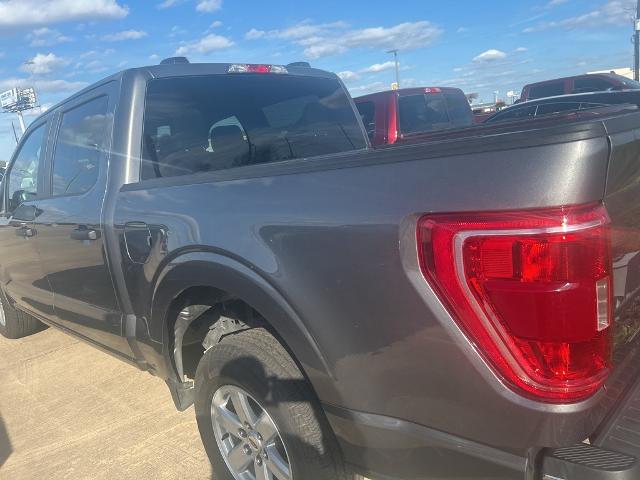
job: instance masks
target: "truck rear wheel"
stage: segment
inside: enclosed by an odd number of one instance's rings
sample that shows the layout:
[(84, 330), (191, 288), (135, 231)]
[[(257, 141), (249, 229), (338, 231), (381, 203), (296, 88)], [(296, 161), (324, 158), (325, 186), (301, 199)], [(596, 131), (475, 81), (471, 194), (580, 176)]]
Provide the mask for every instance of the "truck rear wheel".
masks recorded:
[(195, 406), (199, 430), (217, 480), (340, 480), (346, 478), (342, 458), (336, 441), (310, 385), (283, 346), (263, 328), (254, 328), (224, 337), (222, 341), (207, 351), (198, 365), (195, 382), (196, 390)]
[(43, 329), (44, 325), (37, 319), (29, 315), (14, 308), (9, 302), (7, 298), (1, 290), (0, 292), (0, 334), (5, 337), (11, 339), (18, 339), (35, 333)]

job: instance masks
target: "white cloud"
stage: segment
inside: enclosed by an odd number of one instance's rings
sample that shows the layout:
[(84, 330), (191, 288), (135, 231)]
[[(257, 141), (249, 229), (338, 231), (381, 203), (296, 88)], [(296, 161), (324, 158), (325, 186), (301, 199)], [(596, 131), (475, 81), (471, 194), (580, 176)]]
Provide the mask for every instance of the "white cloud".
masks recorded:
[(42, 25), (50, 25), (56, 23), (78, 21), (89, 19), (119, 19), (128, 15), (128, 7), (120, 5), (116, 0), (50, 0), (46, 1), (38, 0), (5, 0), (0, 2), (0, 28), (11, 28)]
[(102, 40), (112, 42), (122, 41), (129, 40), (134, 40), (142, 38), (148, 35), (145, 31), (133, 30), (126, 30), (102, 36)]
[(70, 62), (63, 58), (57, 56), (53, 53), (45, 54), (38, 53), (38, 54), (21, 66), (20, 69), (25, 72), (35, 75), (47, 74), (53, 71), (67, 66)]
[(355, 81), (360, 79), (360, 75), (358, 73), (351, 71), (347, 70), (347, 71), (338, 72), (337, 75), (346, 83)]
[(213, 22), (212, 22), (209, 28), (213, 28), (212, 29), (221, 27), (223, 24), (223, 22), (217, 20)]
[(149, 56), (149, 59), (152, 61), (156, 61), (160, 59), (160, 56), (157, 54), (153, 54)]
[(507, 55), (505, 52), (495, 49), (490, 49), (474, 57), (473, 61), (477, 63), (482, 63), (491, 62), (503, 59), (507, 57)]
[(396, 68), (395, 67), (395, 62), (393, 61), (387, 61), (387, 62), (376, 64), (374, 64), (362, 70), (363, 73), (376, 73), (392, 69)]
[(566, 3), (570, 0), (551, 0), (543, 7), (549, 9)]
[(245, 35), (245, 39), (250, 40), (254, 40), (262, 38), (267, 34), (264, 30), (258, 30), (254, 28), (252, 28), (252, 29), (246, 32)]
[(222, 0), (202, 0), (197, 4), (196, 9), (198, 11), (208, 13), (216, 11), (222, 8)]
[(459, 27), (456, 31), (456, 33), (461, 34), (461, 33), (465, 33), (469, 31), (469, 29), (465, 27)]
[(166, 9), (174, 7), (185, 2), (185, 0), (165, 0), (160, 3), (156, 5), (156, 8), (161, 9)]
[(528, 49), (524, 47), (519, 47), (515, 49), (514, 52), (519, 53), (523, 53), (527, 51), (528, 51)]
[(339, 54), (354, 48), (368, 48), (380, 49), (397, 48), (401, 50), (410, 50), (430, 46), (443, 32), (440, 28), (427, 21), (407, 22), (390, 27), (373, 27), (361, 29), (348, 29), (348, 25), (343, 22), (337, 22), (321, 24), (314, 24), (306, 21), (284, 29), (267, 31), (252, 29), (245, 34), (245, 38), (252, 39), (267, 38), (289, 40), (298, 45), (304, 47), (304, 52), (307, 57), (313, 59)]
[(390, 88), (390, 86), (383, 82), (375, 82), (350, 88), (349, 89), (350, 93), (354, 96), (364, 95), (370, 93), (386, 90)]
[(213, 51), (225, 49), (234, 45), (233, 41), (226, 37), (214, 34), (210, 34), (200, 39), (200, 40), (183, 45), (176, 50), (176, 55), (185, 55), (191, 53), (207, 54)]
[(31, 33), (27, 35), (27, 40), (30, 40), (30, 46), (38, 47), (47, 46), (51, 46), (72, 41), (73, 39), (60, 33), (59, 31), (45, 27), (41, 27), (32, 31)]
[(633, 0), (611, 0), (595, 9), (581, 15), (566, 18), (562, 20), (546, 22), (530, 27), (524, 29), (523, 33), (530, 33), (557, 28), (569, 29), (586, 28), (598, 28), (623, 25), (631, 22), (633, 18), (632, 11), (637, 3)]
[(29, 78), (6, 78), (0, 81), (0, 90), (4, 90), (16, 87), (34, 87), (38, 93), (60, 93), (80, 90), (88, 85), (86, 82), (71, 82), (59, 79), (39, 79), (31, 77)]
[(108, 69), (101, 61), (97, 60), (94, 60), (80, 66), (82, 69), (91, 73), (100, 73), (108, 70)]

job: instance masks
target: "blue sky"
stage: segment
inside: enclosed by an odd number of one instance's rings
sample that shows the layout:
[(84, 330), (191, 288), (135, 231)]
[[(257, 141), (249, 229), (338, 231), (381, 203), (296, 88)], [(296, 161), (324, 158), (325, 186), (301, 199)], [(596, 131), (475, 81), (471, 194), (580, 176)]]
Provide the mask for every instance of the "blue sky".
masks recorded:
[[(354, 96), (388, 88), (395, 77), (388, 48), (400, 48), (402, 86), (456, 86), (490, 101), (496, 89), (501, 95), (528, 82), (590, 71), (631, 66), (633, 50), (631, 42), (633, 0), (521, 0), (517, 2), (502, 0), (433, 2), (422, 0), (389, 0), (307, 2), (291, 0), (255, 1), (251, 0), (0, 0), (0, 92), (15, 86), (35, 86), (44, 109), (98, 79), (125, 68), (158, 63), (162, 58), (179, 54), (195, 62), (230, 62), (285, 63), (300, 60), (310, 61), (314, 66), (339, 73)], [(15, 115), (0, 113), (0, 160), (9, 158), (15, 145), (10, 125)]]

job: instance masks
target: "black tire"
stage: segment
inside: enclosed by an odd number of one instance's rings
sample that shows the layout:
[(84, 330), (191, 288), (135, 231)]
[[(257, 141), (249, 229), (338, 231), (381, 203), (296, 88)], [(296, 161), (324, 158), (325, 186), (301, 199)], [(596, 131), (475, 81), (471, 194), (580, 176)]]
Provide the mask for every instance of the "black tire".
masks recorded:
[(254, 328), (224, 337), (221, 342), (207, 351), (198, 365), (195, 381), (195, 407), (200, 434), (213, 468), (213, 477), (217, 480), (235, 480), (228, 468), (216, 441), (211, 413), (211, 407), (214, 394), (221, 386), (237, 386), (249, 394), (269, 414), (285, 444), (291, 467), (291, 472), (293, 480), (342, 480), (347, 478), (340, 450), (312, 388), (283, 346), (264, 328)]
[(2, 310), (0, 320), (0, 334), (5, 337), (11, 339), (16, 339), (28, 336), (43, 330), (45, 327), (41, 322), (32, 316), (14, 308), (1, 290), (0, 293), (0, 309)]

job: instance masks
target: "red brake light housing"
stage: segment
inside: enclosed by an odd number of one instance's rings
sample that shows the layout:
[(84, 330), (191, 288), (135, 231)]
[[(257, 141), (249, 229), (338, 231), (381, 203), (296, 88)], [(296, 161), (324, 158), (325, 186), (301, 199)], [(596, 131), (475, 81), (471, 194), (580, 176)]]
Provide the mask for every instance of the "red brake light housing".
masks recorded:
[(284, 74), (288, 73), (287, 67), (279, 65), (257, 64), (231, 64), (228, 69), (228, 73), (256, 73), (267, 74), (269, 73)]
[(465, 335), (485, 361), (503, 381), (519, 394), (547, 403), (572, 403), (588, 398), (601, 388), (610, 370), (612, 334), (612, 268), (609, 218), (603, 205), (585, 206), (528, 211), (427, 215), (419, 220), (417, 229), (418, 255), (422, 273)]
[(438, 87), (428, 87), (424, 89), (425, 93), (429, 94), (430, 93), (441, 93), (441, 89)]

